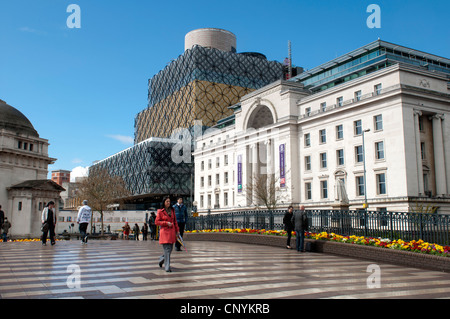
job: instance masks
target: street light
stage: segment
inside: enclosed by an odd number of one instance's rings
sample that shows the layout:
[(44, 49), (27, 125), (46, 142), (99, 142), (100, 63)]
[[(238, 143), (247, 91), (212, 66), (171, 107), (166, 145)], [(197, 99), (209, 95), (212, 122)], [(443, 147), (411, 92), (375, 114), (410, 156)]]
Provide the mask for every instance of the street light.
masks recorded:
[(366, 172), (365, 147), (365, 133), (370, 131), (370, 129), (367, 129), (362, 131), (363, 154), (363, 158), (364, 176), (364, 208), (366, 212), (368, 207), (367, 200), (367, 192), (366, 183), (367, 185), (366, 178)]

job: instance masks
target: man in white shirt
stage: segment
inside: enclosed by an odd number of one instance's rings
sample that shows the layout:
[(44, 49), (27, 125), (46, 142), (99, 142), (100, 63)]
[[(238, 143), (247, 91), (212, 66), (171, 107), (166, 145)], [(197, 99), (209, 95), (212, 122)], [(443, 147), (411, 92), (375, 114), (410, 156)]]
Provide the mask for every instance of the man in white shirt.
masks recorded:
[(79, 210), (77, 220), (78, 225), (79, 223), (79, 228), (82, 239), (82, 244), (87, 244), (88, 239), (87, 232), (87, 228), (90, 221), (91, 220), (92, 212), (91, 208), (86, 204), (88, 204), (87, 200), (83, 200), (83, 205)]

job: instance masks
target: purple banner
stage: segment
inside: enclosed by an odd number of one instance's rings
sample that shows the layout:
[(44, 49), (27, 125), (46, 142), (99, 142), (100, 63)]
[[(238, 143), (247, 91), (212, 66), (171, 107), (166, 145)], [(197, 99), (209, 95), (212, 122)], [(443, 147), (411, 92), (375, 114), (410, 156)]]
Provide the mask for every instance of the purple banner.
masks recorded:
[(238, 189), (238, 193), (241, 193), (242, 191), (242, 155), (238, 155), (237, 161), (238, 161), (237, 173)]
[(285, 148), (286, 144), (282, 144), (279, 146), (280, 166), (280, 187), (284, 187), (286, 186), (285, 175)]

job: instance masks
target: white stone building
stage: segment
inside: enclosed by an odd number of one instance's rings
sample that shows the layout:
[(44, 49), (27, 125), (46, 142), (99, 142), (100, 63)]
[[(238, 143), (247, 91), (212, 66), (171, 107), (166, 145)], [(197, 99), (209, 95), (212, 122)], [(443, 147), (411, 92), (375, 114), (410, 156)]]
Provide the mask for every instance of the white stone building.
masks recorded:
[(50, 201), (58, 202), (60, 192), (65, 190), (53, 181), (47, 180), (48, 166), (57, 160), (48, 156), (48, 140), (41, 138), (29, 120), (19, 111), (0, 99), (0, 204), (6, 216), (12, 225), (9, 235), (16, 237), (40, 237), (40, 218), (44, 205)]
[(450, 60), (382, 41), (377, 41), (304, 73), (289, 81), (278, 81), (243, 97), (235, 109), (234, 116), (225, 120), (196, 140), (195, 161), (195, 199), (199, 212), (219, 212), (263, 206), (251, 194), (251, 176), (273, 174), (277, 185), (278, 207), (303, 204), (309, 208), (330, 209), (339, 206), (336, 188), (338, 179), (344, 183), (350, 209), (361, 209), (367, 201), (369, 210), (405, 211), (435, 208), (440, 213), (450, 213)]

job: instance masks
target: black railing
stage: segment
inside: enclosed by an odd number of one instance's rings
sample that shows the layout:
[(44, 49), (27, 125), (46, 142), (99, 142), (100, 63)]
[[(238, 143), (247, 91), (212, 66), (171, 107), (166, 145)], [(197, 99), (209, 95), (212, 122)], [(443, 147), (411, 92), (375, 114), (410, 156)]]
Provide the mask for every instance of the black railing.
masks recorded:
[[(309, 232), (321, 232), (334, 233), (346, 236), (353, 235), (378, 238), (401, 239), (405, 241), (417, 240), (421, 239), (427, 242), (443, 245), (450, 245), (450, 215), (419, 213), (385, 212), (375, 212), (362, 210), (358, 211), (314, 210), (308, 210), (307, 214), (309, 221)], [(256, 211), (244, 211), (216, 214), (210, 214), (190, 218), (186, 226), (186, 230), (227, 229), (239, 229), (246, 228), (255, 229), (278, 230), (284, 229), (283, 218), (286, 211)]]

